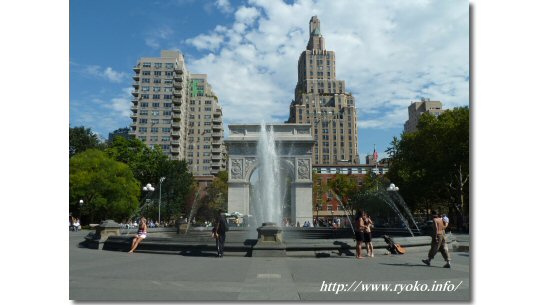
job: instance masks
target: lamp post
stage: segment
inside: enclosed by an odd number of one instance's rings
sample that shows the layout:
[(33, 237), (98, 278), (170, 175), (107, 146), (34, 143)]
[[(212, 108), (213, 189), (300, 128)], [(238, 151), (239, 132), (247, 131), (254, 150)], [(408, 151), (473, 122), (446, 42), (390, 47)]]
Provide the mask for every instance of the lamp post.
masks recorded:
[[(142, 190), (148, 192), (152, 192), (156, 189), (149, 183), (145, 186), (144, 186)], [(149, 196), (149, 193), (148, 194)]]
[(79, 202), (79, 219), (81, 218), (82, 214), (82, 206), (84, 202), (83, 199), (80, 199)]
[(158, 219), (159, 227), (161, 224), (160, 213), (161, 199), (161, 195), (162, 183), (165, 179), (165, 177), (161, 177), (159, 181), (159, 198), (158, 215)]
[(399, 191), (399, 189), (396, 185), (395, 187), (395, 184), (391, 183), (387, 189), (387, 191)]

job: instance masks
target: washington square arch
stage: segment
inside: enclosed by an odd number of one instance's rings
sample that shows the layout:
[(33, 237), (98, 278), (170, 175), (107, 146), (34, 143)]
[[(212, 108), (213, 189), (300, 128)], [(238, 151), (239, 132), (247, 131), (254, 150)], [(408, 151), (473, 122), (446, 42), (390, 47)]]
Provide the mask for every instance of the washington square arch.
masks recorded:
[(230, 134), (226, 142), (228, 149), (228, 212), (240, 212), (245, 215), (252, 215), (260, 221), (264, 222), (268, 219), (261, 219), (255, 205), (274, 205), (276, 202), (265, 202), (254, 196), (253, 187), (268, 188), (267, 184), (255, 186), (264, 157), (258, 148), (259, 141), (263, 138), (264, 129), (271, 130), (276, 154), (275, 161), (283, 178), (281, 194), (284, 202), (281, 216), (290, 220), (292, 224), (312, 221), (312, 148), (314, 143), (310, 124), (289, 124), (271, 123), (263, 126), (259, 124), (239, 124), (229, 125)]

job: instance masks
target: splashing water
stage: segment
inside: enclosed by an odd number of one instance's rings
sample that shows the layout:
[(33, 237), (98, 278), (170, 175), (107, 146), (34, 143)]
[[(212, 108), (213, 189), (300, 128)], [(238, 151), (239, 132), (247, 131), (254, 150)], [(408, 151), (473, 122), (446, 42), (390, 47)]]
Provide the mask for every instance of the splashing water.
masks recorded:
[(277, 225), (281, 223), (283, 215), (282, 211), (283, 205), (283, 201), (282, 194), (284, 194), (281, 182), (282, 180), (278, 155), (275, 141), (274, 132), (272, 126), (269, 131), (264, 121), (261, 125), (260, 135), (257, 146), (257, 159), (259, 163), (258, 180), (254, 193), (253, 208), (258, 225), (264, 222), (275, 222)]

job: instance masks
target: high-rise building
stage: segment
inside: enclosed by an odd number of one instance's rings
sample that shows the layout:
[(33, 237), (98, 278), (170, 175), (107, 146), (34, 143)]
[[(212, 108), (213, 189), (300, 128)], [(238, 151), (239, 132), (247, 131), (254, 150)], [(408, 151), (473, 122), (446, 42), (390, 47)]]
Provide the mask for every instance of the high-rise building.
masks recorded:
[(320, 28), (320, 20), (315, 16), (310, 19), (310, 37), (306, 49), (300, 56), (298, 63), (298, 80), (295, 90), (295, 97), (290, 106), (290, 115), (287, 123), (304, 123), (311, 124), (315, 143), (312, 154), (313, 165), (346, 163), (351, 164), (359, 164), (358, 146), (357, 115), (355, 107), (355, 100), (351, 93), (346, 92), (345, 81), (336, 79), (336, 66), (335, 51), (326, 51), (324, 40)]
[(181, 53), (177, 51), (167, 51), (163, 50), (160, 57), (142, 57), (133, 69), (135, 73), (133, 86), (132, 115), (131, 134), (151, 147), (158, 145), (173, 159), (180, 160), (185, 158), (186, 116), (186, 86), (183, 86), (189, 76)]
[(419, 118), (423, 113), (429, 113), (435, 116), (438, 116), (446, 110), (442, 110), (442, 103), (439, 101), (431, 101), (428, 99), (422, 98), (420, 102), (412, 102), (408, 108), (408, 112), (409, 118), (405, 123), (404, 128), (404, 132), (408, 133), (417, 131), (417, 127)]
[(130, 136), (129, 135), (130, 129), (127, 127), (123, 128), (120, 128), (110, 133), (109, 134), (108, 138), (108, 142), (111, 143), (113, 142), (114, 138), (118, 137), (122, 137), (126, 139)]
[(179, 51), (171, 51), (163, 50), (160, 57), (142, 57), (133, 69), (135, 73), (133, 87), (134, 87), (131, 114), (132, 121), (129, 134), (139, 139), (151, 147), (160, 146), (171, 159), (180, 160), (186, 159), (193, 175), (209, 175), (225, 169), (225, 149), (223, 143), (222, 110), (217, 98), (207, 81), (207, 76), (202, 74), (190, 74), (185, 64), (183, 56)]
[(188, 116), (187, 162), (192, 173), (196, 175), (214, 175), (226, 168), (225, 151), (223, 141), (224, 135), (223, 130), (222, 113), (222, 109), (218, 102), (218, 97), (214, 94), (205, 74), (191, 74), (189, 82), (189, 104), (187, 112)]

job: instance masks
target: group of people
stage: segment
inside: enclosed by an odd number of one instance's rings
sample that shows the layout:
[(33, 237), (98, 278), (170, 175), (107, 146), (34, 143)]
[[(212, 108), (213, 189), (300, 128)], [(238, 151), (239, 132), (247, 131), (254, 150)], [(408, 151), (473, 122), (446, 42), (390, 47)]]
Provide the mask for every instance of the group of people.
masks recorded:
[[(446, 263), (443, 268), (451, 268), (450, 258), (446, 241), (445, 230), (449, 223), (448, 217), (439, 215), (436, 211), (432, 211), (433, 229), (431, 247), (428, 253), (428, 258), (421, 261), (426, 265), (430, 266), (432, 260), (435, 256), (440, 251)], [(366, 211), (359, 211), (355, 220), (356, 259), (363, 259), (362, 250), (362, 243), (364, 242), (367, 252), (367, 257), (374, 257), (374, 251), (372, 241), (372, 230), (374, 223)], [(220, 209), (213, 222), (212, 236), (216, 241), (217, 257), (223, 257), (224, 253), (224, 245), (226, 237), (226, 231), (228, 231), (228, 225)], [(147, 238), (147, 228), (146, 219), (142, 216), (136, 236), (133, 238), (130, 251), (127, 253), (133, 253), (143, 239)], [(75, 225), (79, 220), (73, 217), (71, 224)], [(310, 225), (306, 221), (304, 226)]]

